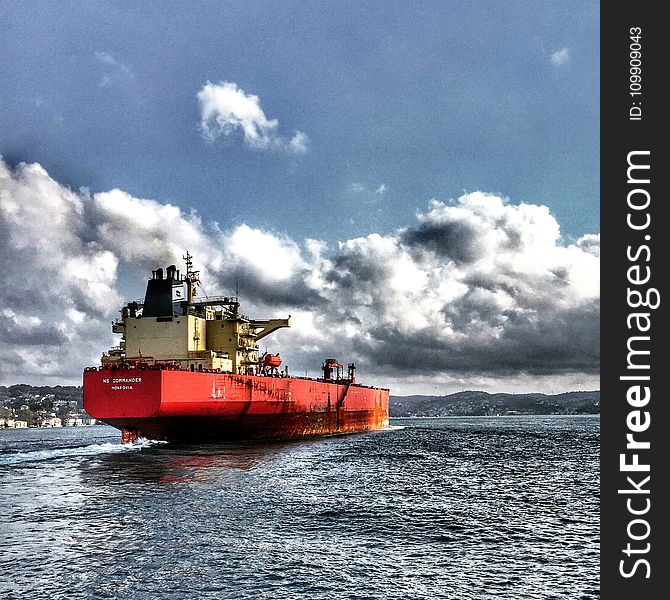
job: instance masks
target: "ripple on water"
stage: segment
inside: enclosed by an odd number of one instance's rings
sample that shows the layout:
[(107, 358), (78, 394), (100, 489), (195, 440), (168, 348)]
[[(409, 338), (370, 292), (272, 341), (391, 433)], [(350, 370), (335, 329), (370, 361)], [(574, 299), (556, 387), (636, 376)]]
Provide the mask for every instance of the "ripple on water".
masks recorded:
[(505, 418), (403, 420), (390, 431), (277, 444), (183, 447), (146, 442), (130, 447), (120, 446), (117, 433), (107, 427), (0, 434), (0, 567), (5, 575), (0, 582), (0, 598), (233, 598), (237, 599), (394, 598), (598, 598), (599, 530), (599, 434), (597, 418)]

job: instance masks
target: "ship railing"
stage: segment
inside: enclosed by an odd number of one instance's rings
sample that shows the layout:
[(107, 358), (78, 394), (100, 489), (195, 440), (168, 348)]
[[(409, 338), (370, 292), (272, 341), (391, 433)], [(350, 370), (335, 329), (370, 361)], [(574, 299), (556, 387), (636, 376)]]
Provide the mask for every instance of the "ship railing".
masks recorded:
[(376, 390), (384, 390), (388, 391), (389, 388), (380, 387), (376, 386), (372, 386), (363, 384), (358, 381), (353, 382), (352, 380), (348, 379), (335, 379), (327, 380), (323, 378), (305, 376), (301, 376), (289, 375), (293, 379), (298, 379), (308, 381), (316, 381), (325, 383), (329, 383), (341, 386), (342, 385), (353, 387), (369, 389)]
[(235, 296), (208, 296), (206, 297), (201, 297), (193, 299), (192, 302), (193, 305), (204, 305), (223, 304), (221, 305), (229, 304), (233, 304), (238, 303), (238, 298)]

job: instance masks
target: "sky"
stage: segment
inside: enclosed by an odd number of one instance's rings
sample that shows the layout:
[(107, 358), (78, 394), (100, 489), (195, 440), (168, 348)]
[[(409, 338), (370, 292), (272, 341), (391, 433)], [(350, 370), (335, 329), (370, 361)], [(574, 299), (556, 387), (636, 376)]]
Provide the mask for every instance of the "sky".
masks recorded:
[(150, 270), (176, 262), (189, 250), (209, 295), (239, 291), (245, 313), (260, 318), (291, 316), (292, 327), (264, 340), (296, 374), (315, 374), (326, 355), (357, 363), (362, 382), (391, 387), (392, 393), (446, 393), (467, 389), (556, 392), (599, 388), (599, 10), (597, 2), (177, 2), (19, 3), (0, 0), (0, 247), (7, 272), (0, 296), (0, 383), (80, 384), (82, 367), (98, 363), (101, 352), (119, 341), (108, 328), (124, 301), (142, 296)]

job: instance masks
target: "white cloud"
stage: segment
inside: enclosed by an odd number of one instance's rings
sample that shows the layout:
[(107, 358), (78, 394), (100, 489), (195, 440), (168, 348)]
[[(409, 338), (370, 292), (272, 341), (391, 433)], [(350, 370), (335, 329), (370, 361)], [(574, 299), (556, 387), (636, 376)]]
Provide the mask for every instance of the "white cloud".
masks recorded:
[(294, 241), (252, 228), (246, 225), (240, 225), (222, 239), (225, 254), (229, 263), (253, 270), (261, 277), (273, 280), (287, 280), (304, 265), (298, 245)]
[(104, 65), (107, 71), (101, 78), (99, 82), (99, 87), (108, 87), (112, 85), (117, 81), (126, 80), (132, 77), (132, 70), (124, 63), (116, 59), (109, 53), (105, 51), (96, 51), (94, 55), (97, 61), (103, 65)]
[(570, 53), (569, 48), (562, 48), (556, 51), (551, 54), (550, 59), (551, 63), (555, 66), (560, 66), (564, 65), (568, 63), (570, 59)]
[(95, 51), (95, 58), (100, 62), (104, 64), (115, 66), (119, 63), (108, 53), (103, 51), (104, 52)]
[[(33, 382), (36, 376), (55, 376), (57, 381), (76, 381), (76, 373), (85, 365), (94, 362), (100, 355), (99, 341), (111, 340), (107, 323), (117, 310), (122, 299), (115, 289), (118, 259), (115, 254), (87, 235), (86, 199), (54, 181), (39, 164), (19, 164), (13, 171), (0, 159), (0, 251), (3, 257), (3, 277), (12, 284), (4, 286), (0, 292), (0, 308), (5, 312), (0, 334), (0, 355), (4, 356), (0, 368), (0, 380), (14, 382)], [(79, 314), (84, 314), (86, 319), (78, 319)]]
[(211, 142), (222, 136), (227, 136), (237, 131), (241, 131), (244, 140), (251, 148), (262, 149), (277, 148), (286, 150), (295, 154), (303, 154), (307, 151), (309, 140), (307, 134), (298, 130), (288, 142), (277, 133), (278, 120), (268, 118), (262, 108), (258, 96), (246, 93), (233, 82), (223, 82), (214, 85), (209, 80), (197, 94), (201, 115), (201, 129), (205, 138)]
[(297, 154), (304, 154), (308, 151), (309, 140), (308, 136), (302, 131), (297, 131), (288, 143), (287, 147), (290, 152)]
[(377, 204), (387, 191), (388, 187), (384, 183), (371, 185), (369, 184), (358, 182), (352, 182), (349, 187), (348, 192), (360, 197), (356, 200), (365, 202), (366, 204), (373, 205)]
[(158, 261), (170, 260), (178, 263), (187, 248), (192, 253), (209, 255), (213, 253), (212, 239), (205, 235), (200, 218), (195, 214), (185, 215), (180, 208), (169, 204), (162, 204), (150, 199), (136, 198), (118, 189), (95, 194), (89, 204), (91, 217), (90, 225), (95, 228), (94, 236), (104, 246), (113, 250), (120, 260), (143, 265), (148, 267)]
[(563, 243), (558, 224), (545, 205), (514, 204), (495, 195), (473, 192), (447, 204), (434, 200), (413, 226), (385, 235), (375, 233), (341, 242), (336, 249), (319, 240), (297, 241), (243, 224), (226, 231), (203, 225), (198, 215), (155, 200), (136, 198), (120, 190), (94, 194), (74, 192), (54, 181), (41, 166), (20, 164), (12, 170), (0, 160), (0, 250), (4, 258), (5, 280), (13, 282), (0, 290), (2, 372), (0, 383), (77, 381), (84, 365), (95, 364), (101, 352), (115, 343), (108, 324), (121, 305), (120, 285), (135, 290), (127, 300), (144, 292), (143, 280), (118, 281), (119, 265), (141, 278), (157, 267), (180, 263), (186, 249), (193, 254), (208, 294), (228, 293), (239, 283), (245, 313), (263, 318), (293, 314), (293, 327), (267, 340), (296, 373), (315, 369), (326, 354), (357, 363), (366, 380), (379, 385), (404, 382), (408, 394), (415, 383), (430, 391), (429, 382), (465, 387), (503, 382), (507, 389), (540, 384), (554, 390), (566, 381), (592, 388), (599, 366), (599, 236), (591, 233), (570, 244)]

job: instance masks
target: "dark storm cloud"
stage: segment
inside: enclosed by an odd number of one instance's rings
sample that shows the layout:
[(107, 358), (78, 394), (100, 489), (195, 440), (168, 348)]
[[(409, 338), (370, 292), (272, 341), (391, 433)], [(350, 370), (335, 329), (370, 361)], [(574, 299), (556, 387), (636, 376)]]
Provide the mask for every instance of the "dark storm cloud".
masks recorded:
[(52, 325), (43, 323), (34, 318), (25, 318), (15, 313), (10, 309), (4, 309), (0, 314), (0, 339), (7, 341), (11, 341), (12, 345), (23, 346), (50, 346), (57, 347), (67, 342), (67, 337), (63, 331)]
[(459, 222), (443, 223), (424, 222), (417, 229), (408, 229), (402, 236), (402, 242), (412, 247), (434, 252), (441, 257), (451, 259), (460, 263), (472, 262), (481, 256), (483, 250), (480, 245), (476, 230), (468, 223)]
[(240, 299), (248, 298), (256, 303), (268, 306), (284, 306), (315, 309), (326, 304), (326, 300), (322, 297), (318, 291), (307, 286), (305, 281), (307, 272), (299, 270), (288, 279), (276, 281), (267, 279), (262, 272), (254, 269), (244, 268), (238, 265), (232, 265), (230, 270), (222, 272), (213, 273), (217, 289), (227, 290), (232, 296), (234, 291), (239, 290)]
[(377, 282), (383, 282), (388, 277), (386, 263), (382, 260), (375, 260), (375, 256), (371, 256), (364, 260), (358, 255), (345, 250), (336, 255), (333, 260), (333, 267), (326, 272), (325, 276), (327, 281), (334, 283), (341, 287), (350, 289), (362, 286), (374, 285)]
[(374, 357), (374, 363), (408, 373), (471, 373), (506, 376), (521, 372), (537, 375), (548, 375), (568, 372), (597, 373), (599, 368), (599, 335), (597, 306), (589, 310), (573, 310), (557, 315), (548, 315), (535, 323), (515, 315), (502, 315), (510, 321), (501, 338), (477, 338), (475, 334), (463, 340), (441, 340), (431, 330), (409, 334), (383, 328), (373, 329), (371, 342), (357, 338), (353, 347), (359, 355)]

